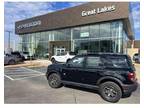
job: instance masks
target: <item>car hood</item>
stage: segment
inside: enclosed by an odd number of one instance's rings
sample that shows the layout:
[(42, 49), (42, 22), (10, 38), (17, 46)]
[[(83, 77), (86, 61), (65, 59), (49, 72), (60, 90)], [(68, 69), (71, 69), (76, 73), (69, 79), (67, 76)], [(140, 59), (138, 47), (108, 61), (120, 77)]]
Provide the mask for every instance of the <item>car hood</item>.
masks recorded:
[(52, 70), (50, 69), (54, 70), (58, 70), (64, 67), (65, 67), (65, 63), (54, 63), (56, 64), (52, 64), (48, 66), (48, 70)]

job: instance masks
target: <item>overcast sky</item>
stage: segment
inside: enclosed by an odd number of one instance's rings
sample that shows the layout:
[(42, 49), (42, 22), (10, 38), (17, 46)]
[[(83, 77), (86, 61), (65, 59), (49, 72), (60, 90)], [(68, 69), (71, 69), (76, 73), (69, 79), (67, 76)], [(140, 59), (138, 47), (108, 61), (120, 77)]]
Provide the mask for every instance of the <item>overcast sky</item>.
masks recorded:
[[(5, 2), (4, 9), (5, 13), (4, 14), (5, 20), (4, 24), (5, 28), (5, 31), (12, 31), (11, 36), (11, 40), (16, 40), (16, 43), (19, 42), (19, 37), (15, 35), (15, 28), (14, 30), (15, 25), (14, 25), (16, 21), (22, 20), (25, 19), (36, 16), (44, 14), (51, 12), (52, 12), (63, 9), (70, 7), (71, 7), (82, 4), (82, 2)], [(135, 37), (136, 39), (140, 39), (140, 10), (140, 6), (139, 2), (132, 2), (131, 4), (131, 8), (132, 12), (130, 13), (133, 17), (134, 23), (134, 31)], [(5, 32), (5, 47), (7, 47), (8, 39), (8, 34), (9, 33)]]

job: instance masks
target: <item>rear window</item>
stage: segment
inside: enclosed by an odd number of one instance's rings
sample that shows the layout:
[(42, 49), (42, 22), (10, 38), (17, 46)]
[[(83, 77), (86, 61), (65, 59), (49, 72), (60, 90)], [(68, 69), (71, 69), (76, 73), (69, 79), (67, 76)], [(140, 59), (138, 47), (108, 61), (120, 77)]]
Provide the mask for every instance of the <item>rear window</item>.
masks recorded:
[(109, 67), (122, 68), (129, 68), (129, 64), (126, 57), (124, 56), (122, 57), (108, 57), (104, 59), (105, 66)]
[(23, 52), (23, 54), (29, 54), (29, 52)]

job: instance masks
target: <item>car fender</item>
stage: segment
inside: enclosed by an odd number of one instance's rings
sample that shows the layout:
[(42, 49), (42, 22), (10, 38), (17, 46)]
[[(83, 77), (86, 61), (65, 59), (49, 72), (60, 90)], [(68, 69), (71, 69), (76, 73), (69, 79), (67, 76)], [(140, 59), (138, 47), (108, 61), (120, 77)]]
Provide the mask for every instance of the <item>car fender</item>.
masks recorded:
[(113, 81), (117, 83), (121, 86), (122, 86), (122, 81), (121, 83), (120, 79), (110, 76), (106, 76), (101, 78), (97, 81), (97, 85), (101, 84), (101, 82), (105, 81), (109, 80), (108, 81), (110, 80), (111, 81)]
[(46, 73), (46, 75), (47, 79), (49, 75), (53, 73), (55, 73), (59, 75), (61, 79), (61, 76), (59, 72), (55, 70), (51, 70), (51, 71)]

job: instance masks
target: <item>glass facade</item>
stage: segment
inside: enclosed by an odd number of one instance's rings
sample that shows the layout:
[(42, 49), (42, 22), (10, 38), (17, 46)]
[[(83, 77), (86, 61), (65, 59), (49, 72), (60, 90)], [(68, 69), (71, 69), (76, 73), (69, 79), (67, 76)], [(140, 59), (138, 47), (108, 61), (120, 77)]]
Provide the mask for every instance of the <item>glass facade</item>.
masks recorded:
[(29, 52), (30, 54), (35, 56), (38, 58), (45, 58), (45, 55), (49, 53), (50, 51), (51, 50), (55, 50), (50, 48), (50, 42), (57, 41), (55, 42), (64, 41), (69, 41), (71, 42), (70, 51), (77, 52), (75, 53), (94, 52), (107, 52), (122, 53), (126, 53), (126, 39), (127, 35), (124, 30), (123, 23), (122, 21), (113, 21), (109, 22), (106, 22), (88, 25), (70, 28), (57, 30), (42, 32), (33, 33), (29, 34), (20, 35), (22, 39), (21, 40), (21, 50), (25, 52)]

